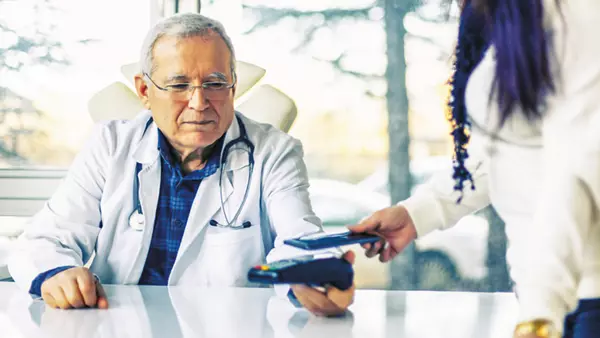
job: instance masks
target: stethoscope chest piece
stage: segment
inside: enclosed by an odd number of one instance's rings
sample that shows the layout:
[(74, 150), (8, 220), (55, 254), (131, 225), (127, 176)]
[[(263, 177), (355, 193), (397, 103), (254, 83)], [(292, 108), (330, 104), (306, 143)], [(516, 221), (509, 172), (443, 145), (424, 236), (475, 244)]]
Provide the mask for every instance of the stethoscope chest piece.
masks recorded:
[(134, 230), (141, 231), (144, 229), (145, 220), (144, 215), (138, 212), (138, 210), (136, 210), (130, 215), (129, 219), (129, 223), (130, 227), (134, 229)]

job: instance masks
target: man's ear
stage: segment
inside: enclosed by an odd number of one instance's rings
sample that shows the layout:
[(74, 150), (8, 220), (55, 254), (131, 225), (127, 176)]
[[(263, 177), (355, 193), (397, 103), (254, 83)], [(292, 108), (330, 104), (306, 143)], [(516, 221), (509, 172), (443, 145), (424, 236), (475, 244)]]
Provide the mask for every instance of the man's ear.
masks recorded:
[(148, 96), (148, 92), (149, 90), (148, 86), (145, 81), (142, 74), (135, 74), (134, 78), (136, 90), (138, 96), (146, 109), (150, 109), (150, 104)]

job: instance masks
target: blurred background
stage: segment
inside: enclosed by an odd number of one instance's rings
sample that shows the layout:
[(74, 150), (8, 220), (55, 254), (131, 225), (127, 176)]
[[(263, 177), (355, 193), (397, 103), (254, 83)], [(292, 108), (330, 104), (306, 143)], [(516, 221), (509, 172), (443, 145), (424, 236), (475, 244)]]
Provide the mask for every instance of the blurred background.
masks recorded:
[[(0, 0), (0, 276), (2, 280), (3, 256), (31, 213), (20, 207), (29, 202), (43, 203), (66, 172), (73, 158), (87, 138), (93, 122), (89, 110), (90, 98), (116, 81), (131, 89), (131, 79), (126, 78), (120, 67), (136, 62), (145, 32), (160, 18), (179, 12), (200, 12), (223, 22), (234, 43), (238, 59), (265, 69), (267, 74), (259, 81), (284, 93), (294, 101), (298, 113), (288, 133), (302, 141), (311, 179), (311, 198), (316, 212), (322, 219), (327, 231), (337, 232), (377, 210), (403, 199), (432, 175), (450, 169), (452, 149), (446, 104), (450, 88), (447, 83), (452, 67), (452, 56), (456, 38), (458, 10), (456, 4), (445, 0), (185, 0)], [(507, 291), (511, 288), (504, 259), (506, 243), (503, 224), (492, 208), (488, 208), (464, 219), (452, 229), (435, 233), (420, 239), (393, 262), (385, 264), (359, 256), (356, 268), (357, 286), (361, 288), (490, 291)], [(251, 90), (239, 100), (251, 100)], [(265, 98), (261, 104), (268, 110), (270, 102)]]

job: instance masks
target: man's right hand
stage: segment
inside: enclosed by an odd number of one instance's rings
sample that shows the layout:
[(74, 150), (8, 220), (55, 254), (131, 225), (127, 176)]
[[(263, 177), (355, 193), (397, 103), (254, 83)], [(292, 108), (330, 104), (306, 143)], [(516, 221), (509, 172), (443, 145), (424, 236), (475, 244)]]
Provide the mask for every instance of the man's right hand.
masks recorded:
[(358, 224), (348, 227), (351, 232), (358, 233), (371, 233), (381, 236), (382, 240), (372, 244), (369, 243), (361, 245), (366, 251), (366, 257), (372, 257), (378, 254), (380, 262), (386, 262), (392, 259), (417, 237), (416, 229), (412, 219), (404, 206), (400, 205), (396, 205), (378, 211)]
[(97, 281), (92, 273), (86, 267), (74, 267), (61, 272), (43, 282), (41, 286), (41, 291), (42, 297), (47, 305), (56, 308), (66, 309), (88, 307), (97, 307), (103, 309), (108, 308), (108, 304), (106, 294), (101, 284)]

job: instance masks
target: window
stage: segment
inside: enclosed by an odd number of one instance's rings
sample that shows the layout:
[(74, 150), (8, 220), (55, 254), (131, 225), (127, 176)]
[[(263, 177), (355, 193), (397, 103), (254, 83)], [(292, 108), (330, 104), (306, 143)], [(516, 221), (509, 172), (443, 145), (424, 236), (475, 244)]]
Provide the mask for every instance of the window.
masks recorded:
[(141, 42), (150, 24), (150, 2), (145, 0), (118, 1), (62, 0), (18, 0), (20, 1), (0, 1), (0, 167), (25, 167), (29, 168), (52, 167), (67, 167), (88, 135), (92, 122), (88, 109), (88, 104), (93, 95), (115, 81), (127, 82), (119, 71), (123, 65), (137, 61)]
[(108, 1), (75, 0), (0, 0), (0, 280), (7, 277), (5, 257), (12, 239), (21, 232), (28, 217), (40, 209), (56, 188), (66, 173), (66, 169), (86, 139), (93, 123), (89, 110), (90, 100), (98, 93), (117, 81), (125, 85), (130, 84), (121, 72), (121, 66), (137, 61), (141, 42), (151, 22), (151, 2), (146, 0)]
[[(202, 13), (222, 21), (233, 41), (238, 60), (265, 68), (266, 76), (236, 103), (243, 112), (267, 110), (275, 103), (268, 98), (256, 99), (260, 88), (279, 91), (293, 100), (297, 114), (289, 133), (302, 141), (311, 183), (311, 196), (315, 211), (331, 229), (352, 223), (390, 204), (388, 180), (388, 108), (386, 98), (387, 87), (399, 85), (387, 81), (387, 36), (398, 32), (386, 31), (384, 2), (368, 0), (277, 1), (273, 0), (104, 0), (6, 0), (0, 2), (0, 169), (0, 216), (24, 217), (36, 210), (52, 190), (32, 189), (40, 181), (46, 188), (58, 182), (87, 137), (95, 117), (112, 117), (117, 109), (111, 100), (98, 99), (98, 92), (110, 98), (114, 90), (127, 90), (135, 102), (129, 70), (122, 67), (136, 62), (144, 35), (159, 16), (179, 11), (196, 11), (200, 1)], [(403, 74), (406, 79), (410, 136), (411, 173), (418, 184), (449, 166), (452, 146), (445, 114), (452, 55), (456, 31), (456, 11), (447, 9), (441, 0), (425, 2), (396, 15), (403, 16), (406, 66), (394, 62), (392, 72)], [(481, 237), (481, 231), (451, 230), (443, 236), (466, 240), (476, 237), (478, 271), (488, 271), (487, 277), (458, 275), (458, 281), (441, 278), (427, 284), (439, 289), (506, 290), (506, 267), (503, 259), (505, 244), (501, 222), (493, 211), (485, 211), (490, 230)], [(449, 241), (432, 238), (417, 245), (417, 262), (432, 262), (426, 276), (450, 276), (437, 268), (451, 263), (459, 273), (471, 261), (459, 262), (461, 255), (440, 256)], [(250, 105), (252, 94), (258, 103)], [(11, 218), (11, 225), (22, 221)], [(464, 231), (454, 236), (451, 231)]]

